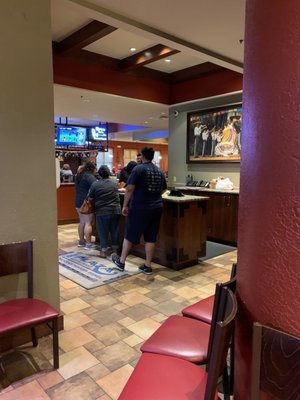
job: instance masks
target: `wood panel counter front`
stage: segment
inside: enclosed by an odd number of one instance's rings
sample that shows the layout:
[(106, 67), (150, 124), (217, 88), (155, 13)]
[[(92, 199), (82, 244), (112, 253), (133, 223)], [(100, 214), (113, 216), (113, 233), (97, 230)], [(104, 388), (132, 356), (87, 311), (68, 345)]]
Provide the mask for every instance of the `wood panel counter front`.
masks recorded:
[(57, 214), (58, 224), (67, 224), (77, 222), (79, 222), (78, 214), (75, 208), (75, 183), (61, 183), (60, 187), (57, 190)]
[[(204, 197), (188, 195), (181, 197), (170, 196), (163, 194), (163, 213), (153, 258), (153, 262), (178, 270), (190, 266), (198, 264), (198, 258), (206, 255), (206, 240), (207, 236), (206, 217), (207, 201), (209, 197)], [(140, 245), (134, 245), (130, 254), (145, 258), (144, 242), (142, 238)], [(120, 236), (123, 237), (125, 223), (125, 218), (122, 218), (120, 226)], [(121, 202), (123, 202), (123, 196), (121, 195)]]

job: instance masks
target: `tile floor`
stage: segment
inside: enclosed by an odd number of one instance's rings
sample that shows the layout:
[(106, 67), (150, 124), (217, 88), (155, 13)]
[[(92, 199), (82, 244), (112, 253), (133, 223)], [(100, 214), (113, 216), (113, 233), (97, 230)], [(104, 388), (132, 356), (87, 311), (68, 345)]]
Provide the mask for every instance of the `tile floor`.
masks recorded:
[[(35, 400), (39, 399), (72, 400), (112, 400), (117, 399), (132, 371), (140, 355), (139, 347), (152, 334), (169, 315), (180, 313), (182, 308), (198, 300), (214, 293), (215, 283), (219, 281), (226, 281), (229, 276), (232, 263), (236, 261), (236, 250), (180, 271), (175, 271), (153, 263), (154, 274), (150, 276), (140, 274), (103, 286), (89, 290), (84, 289), (66, 278), (60, 276), (61, 310), (64, 314), (65, 329), (60, 334), (59, 342), (60, 350), (60, 368), (56, 371), (51, 370), (52, 344), (51, 338), (47, 337), (40, 339), (38, 348), (33, 348), (28, 344), (19, 349), (2, 355), (0, 359), (0, 400)], [(61, 252), (76, 250), (76, 224), (59, 226), (59, 247)]]

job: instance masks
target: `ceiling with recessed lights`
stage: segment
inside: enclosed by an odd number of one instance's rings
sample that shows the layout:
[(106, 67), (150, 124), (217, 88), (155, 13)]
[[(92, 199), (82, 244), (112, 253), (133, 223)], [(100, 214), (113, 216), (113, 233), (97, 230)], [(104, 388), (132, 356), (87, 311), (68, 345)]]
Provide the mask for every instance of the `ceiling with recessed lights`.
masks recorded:
[[(142, 69), (172, 76), (191, 67), (195, 69), (202, 64), (209, 63), (242, 73), (243, 61), (243, 46), (240, 42), (244, 34), (244, 14), (245, 0), (228, 0), (224, 3), (217, 0), (190, 0), (184, 3), (180, 0), (70, 0), (51, 0), (52, 24), (52, 37), (54, 48), (61, 52), (69, 52), (78, 49), (103, 59), (117, 61), (125, 71)], [(168, 105), (120, 96), (89, 90), (54, 84), (55, 114), (59, 116), (67, 116), (85, 124), (93, 124), (99, 121), (104, 121), (141, 126), (148, 130), (167, 130), (168, 118), (160, 118), (161, 115), (168, 115)], [(137, 49), (131, 52), (131, 48)]]

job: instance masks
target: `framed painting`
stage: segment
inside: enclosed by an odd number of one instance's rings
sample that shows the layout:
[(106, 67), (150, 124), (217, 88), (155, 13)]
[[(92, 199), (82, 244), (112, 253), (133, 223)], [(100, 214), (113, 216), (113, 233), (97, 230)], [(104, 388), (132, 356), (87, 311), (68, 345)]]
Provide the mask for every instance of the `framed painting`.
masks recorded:
[(216, 108), (187, 113), (187, 163), (227, 162), (239, 162), (241, 152), (242, 104), (234, 104)]

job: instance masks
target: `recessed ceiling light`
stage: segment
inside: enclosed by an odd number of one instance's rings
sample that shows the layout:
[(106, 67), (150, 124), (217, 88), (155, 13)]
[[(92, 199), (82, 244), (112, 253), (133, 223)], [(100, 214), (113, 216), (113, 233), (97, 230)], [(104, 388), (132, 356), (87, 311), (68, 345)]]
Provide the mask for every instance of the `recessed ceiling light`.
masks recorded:
[(171, 62), (171, 60), (169, 59), (165, 59), (166, 64), (167, 63)]
[(136, 48), (132, 47), (133, 48), (130, 48), (131, 53), (132, 52), (136, 51)]

